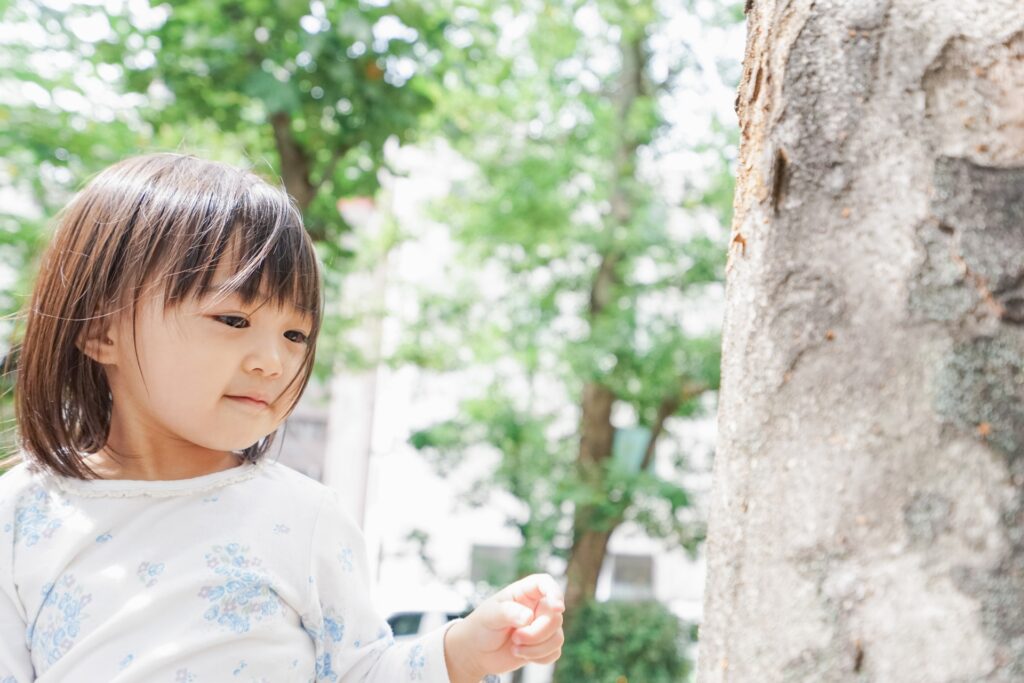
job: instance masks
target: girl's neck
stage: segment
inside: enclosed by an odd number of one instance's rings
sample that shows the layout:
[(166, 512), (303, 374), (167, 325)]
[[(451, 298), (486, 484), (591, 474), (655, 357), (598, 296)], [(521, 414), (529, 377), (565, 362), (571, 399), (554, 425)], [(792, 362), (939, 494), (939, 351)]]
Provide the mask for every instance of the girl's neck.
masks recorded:
[(228, 451), (218, 458), (195, 460), (185, 458), (173, 460), (169, 462), (160, 462), (150, 458), (115, 458), (104, 449), (99, 452), (85, 457), (84, 461), (101, 479), (122, 480), (177, 480), (194, 478), (236, 467), (242, 463), (241, 457)]

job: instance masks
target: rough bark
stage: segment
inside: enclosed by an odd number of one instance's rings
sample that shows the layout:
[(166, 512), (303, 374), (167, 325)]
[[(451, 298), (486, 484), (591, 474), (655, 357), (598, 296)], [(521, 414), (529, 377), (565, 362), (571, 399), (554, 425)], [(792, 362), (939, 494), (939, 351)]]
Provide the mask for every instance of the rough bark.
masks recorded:
[(698, 681), (1006, 682), (1024, 680), (1024, 463), (1024, 297), (1024, 4), (1017, 0), (792, 0), (749, 2), (747, 51), (737, 105), (742, 135), (723, 341), (723, 372), (708, 549), (708, 577)]

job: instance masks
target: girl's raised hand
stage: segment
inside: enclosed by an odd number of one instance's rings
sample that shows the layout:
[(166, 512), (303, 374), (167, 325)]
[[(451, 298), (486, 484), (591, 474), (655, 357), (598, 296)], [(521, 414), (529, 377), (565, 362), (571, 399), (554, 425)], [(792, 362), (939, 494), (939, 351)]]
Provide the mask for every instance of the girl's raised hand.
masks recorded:
[(485, 674), (496, 674), (517, 669), (529, 662), (548, 664), (558, 659), (564, 639), (562, 627), (562, 615), (565, 609), (563, 594), (555, 580), (549, 574), (534, 574), (514, 582), (486, 600), (464, 619), (451, 627), (445, 636), (445, 653), (451, 683), (478, 683)]

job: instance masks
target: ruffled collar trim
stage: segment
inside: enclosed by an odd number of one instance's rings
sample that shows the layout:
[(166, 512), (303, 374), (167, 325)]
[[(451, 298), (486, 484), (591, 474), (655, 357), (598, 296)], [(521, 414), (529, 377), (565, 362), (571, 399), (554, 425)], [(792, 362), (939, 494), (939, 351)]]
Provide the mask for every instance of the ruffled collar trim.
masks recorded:
[(197, 477), (175, 480), (116, 480), (103, 479), (85, 480), (63, 476), (46, 471), (42, 474), (60, 489), (69, 494), (87, 497), (170, 497), (202, 493), (251, 479), (266, 465), (266, 457), (256, 462), (247, 461), (237, 466)]

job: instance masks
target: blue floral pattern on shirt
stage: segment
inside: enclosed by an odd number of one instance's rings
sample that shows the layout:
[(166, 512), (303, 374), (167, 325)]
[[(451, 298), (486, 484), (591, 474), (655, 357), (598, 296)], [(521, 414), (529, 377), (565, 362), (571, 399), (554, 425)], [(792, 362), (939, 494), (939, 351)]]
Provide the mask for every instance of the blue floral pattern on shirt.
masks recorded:
[(332, 607), (322, 608), (322, 618), (307, 621), (304, 617), (302, 626), (314, 643), (316, 674), (316, 681), (338, 681), (338, 673), (332, 669), (332, 650), (343, 641), (345, 630), (345, 619), (339, 612)]
[(324, 639), (329, 639), (332, 643), (336, 644), (340, 643), (343, 639), (345, 628), (344, 618), (335, 613), (333, 609), (328, 609), (330, 615), (325, 615), (324, 620)]
[(262, 561), (258, 558), (247, 556), (248, 546), (232, 543), (225, 545), (215, 545), (205, 556), (208, 567), (225, 580), (220, 584), (202, 587), (198, 595), (213, 603), (204, 614), (204, 618), (227, 628), (236, 633), (249, 632), (252, 621), (259, 621), (283, 610), (282, 600), (271, 587), (262, 570)]
[(328, 652), (324, 652), (316, 656), (315, 665), (315, 674), (317, 683), (324, 681), (336, 682), (338, 678), (337, 672), (333, 670), (331, 654)]
[(72, 574), (64, 574), (55, 585), (49, 582), (42, 587), (44, 599), (35, 622), (28, 629), (26, 637), (34, 654), (38, 652), (47, 665), (51, 665), (70, 650), (80, 632), (81, 620), (89, 615), (82, 609), (92, 601), (92, 594), (85, 591)]
[(342, 569), (347, 572), (351, 572), (354, 570), (353, 561), (353, 552), (350, 546), (341, 545), (339, 550), (338, 559), (341, 564)]
[[(52, 516), (47, 494), (41, 485), (35, 485), (23, 493), (16, 510), (13, 527), (15, 535), (15, 543), (23, 542), (26, 547), (31, 547), (44, 538), (50, 538), (60, 528), (62, 523), (60, 519)], [(4, 526), (4, 531), (10, 531), (13, 526), (9, 523)]]
[(423, 654), (423, 645), (417, 644), (411, 648), (407, 662), (409, 669), (409, 680), (422, 680), (423, 671), (426, 660)]
[[(320, 511), (315, 494), (301, 497), (304, 506), (282, 498), (282, 508), (253, 518), (247, 527), (236, 526), (255, 496), (197, 495), (189, 505), (207, 513), (210, 505), (233, 506), (216, 518), (225, 520), (223, 531), (212, 524), (183, 524), (171, 530), (182, 535), (155, 533), (141, 540), (122, 532), (121, 516), (134, 525), (140, 509), (178, 502), (158, 498), (114, 502), (62, 495), (55, 488), (34, 486), (27, 477), (10, 488), (0, 525), (0, 537), (28, 577), (18, 584), (31, 610), (7, 649), (0, 643), (0, 659), (10, 652), (20, 657), (21, 670), (0, 666), (0, 683), (19, 682), (15, 669), (46, 676), (66, 667), (91, 680), (108, 680), (151, 665), (143, 654), (149, 645), (131, 640), (146, 633), (128, 621), (113, 650), (93, 650), (90, 637), (107, 630), (106, 619), (124, 614), (119, 608), (149, 605), (162, 613), (161, 624), (179, 616), (192, 632), (239, 642), (270, 642), (273, 629), (296, 628), (289, 616), (303, 615), (300, 625), (316, 643), (279, 658), (265, 648), (234, 650), (227, 656), (168, 659), (161, 683), (262, 683), (283, 681), (333, 683), (350, 678), (385, 683), (427, 683), (442, 679), (444, 663), (442, 643), (436, 636), (421, 643), (395, 643), (390, 630), (371, 611), (364, 547), (352, 522), (325, 493)], [(123, 597), (107, 591), (114, 588), (125, 591)], [(185, 614), (173, 615), (166, 611), (180, 608)], [(201, 640), (196, 651), (208, 652)], [(173, 555), (162, 551), (173, 545)], [(109, 567), (123, 570), (111, 575)]]
[(137, 570), (138, 577), (146, 587), (150, 587), (156, 584), (158, 578), (164, 569), (164, 563), (152, 563), (144, 560), (139, 566)]

